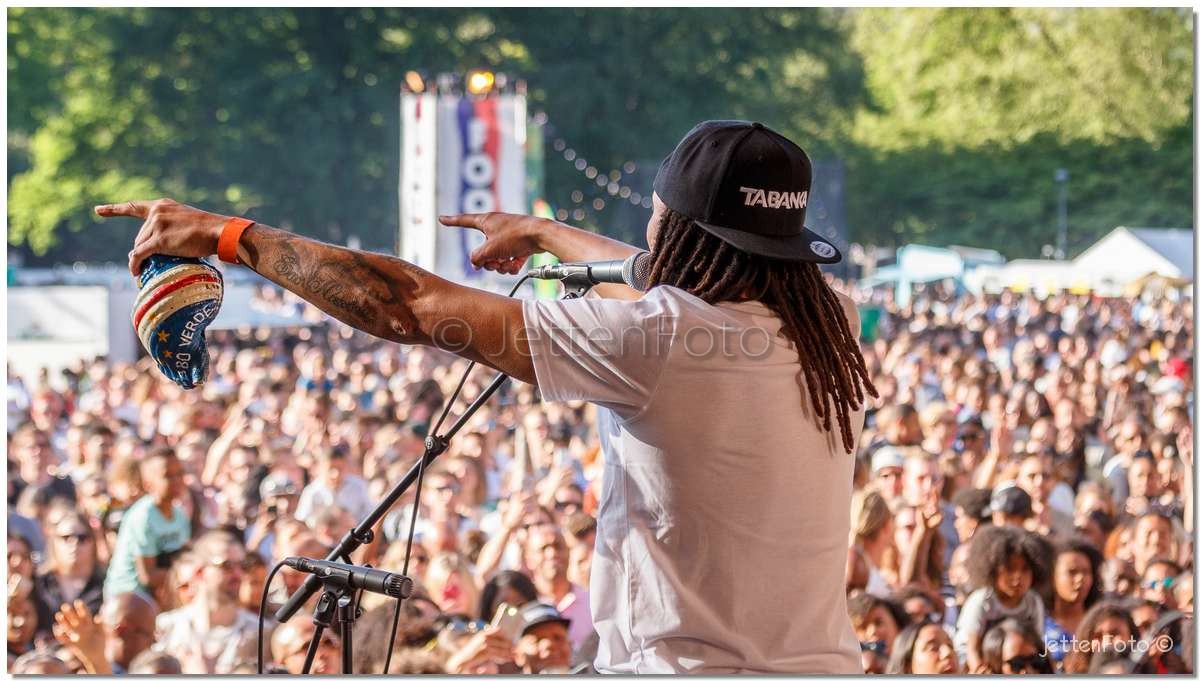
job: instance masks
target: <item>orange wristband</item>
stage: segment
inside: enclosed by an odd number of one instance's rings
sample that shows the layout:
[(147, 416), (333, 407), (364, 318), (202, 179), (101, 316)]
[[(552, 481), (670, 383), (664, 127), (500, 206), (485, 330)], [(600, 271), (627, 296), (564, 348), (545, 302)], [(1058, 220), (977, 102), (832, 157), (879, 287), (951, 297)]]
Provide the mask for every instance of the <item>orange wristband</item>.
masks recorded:
[(217, 254), (221, 261), (232, 264), (242, 264), (237, 256), (237, 248), (241, 237), (245, 230), (256, 223), (245, 218), (233, 217), (228, 220), (224, 226), (218, 241)]

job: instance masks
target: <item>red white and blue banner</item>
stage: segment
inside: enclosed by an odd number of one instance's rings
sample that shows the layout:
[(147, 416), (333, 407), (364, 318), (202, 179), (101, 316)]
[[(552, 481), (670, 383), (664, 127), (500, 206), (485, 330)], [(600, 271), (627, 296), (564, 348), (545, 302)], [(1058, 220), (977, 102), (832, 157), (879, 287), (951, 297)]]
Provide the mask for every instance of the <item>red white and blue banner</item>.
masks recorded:
[[(528, 213), (525, 178), (526, 107), (523, 95), (492, 95), (481, 97), (450, 95), (422, 95), (405, 93), (402, 97), (402, 119), (403, 127), (401, 195), (401, 256), (452, 281), (495, 290), (507, 289), (513, 277), (473, 269), (468, 255), (484, 238), (473, 230), (444, 228), (436, 225), (437, 214), (493, 212)], [(433, 149), (433, 183), (429, 175), (429, 148)], [(429, 103), (435, 104), (436, 120), (429, 121)], [(432, 221), (432, 234), (424, 227)]]

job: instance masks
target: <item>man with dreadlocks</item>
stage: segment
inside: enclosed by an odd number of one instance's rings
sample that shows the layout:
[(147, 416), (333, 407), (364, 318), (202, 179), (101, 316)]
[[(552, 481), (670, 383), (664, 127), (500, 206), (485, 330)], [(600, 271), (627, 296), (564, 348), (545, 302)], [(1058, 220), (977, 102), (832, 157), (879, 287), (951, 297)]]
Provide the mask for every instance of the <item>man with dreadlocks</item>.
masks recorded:
[[(654, 213), (646, 230), (651, 256), (648, 293), (634, 301), (526, 302), (524, 311), (536, 377), (543, 399), (586, 399), (607, 408), (610, 418), (602, 422), (606, 467), (592, 575), (591, 608), (601, 645), (594, 665), (602, 671), (633, 673), (862, 673), (861, 656), (847, 613), (844, 584), (854, 449), (862, 425), (864, 392), (874, 395), (858, 345), (858, 316), (851, 301), (829, 288), (816, 264), (838, 262), (837, 249), (803, 226), (812, 175), (810, 160), (796, 144), (758, 123), (710, 120), (695, 127), (664, 162), (654, 182)], [(548, 221), (492, 214), (445, 217), (443, 223), (480, 229), (488, 239), (474, 255), (477, 264), (504, 272), (518, 272), (528, 254), (546, 250), (567, 261), (625, 258), (636, 249)], [(595, 289), (603, 295), (634, 297), (631, 289), (608, 285)]]
[[(236, 217), (213, 214), (166, 199), (97, 206), (97, 214), (144, 219), (128, 263), (135, 277), (150, 254), (202, 257), (217, 254), (226, 262), (243, 264), (355, 328), (395, 342), (436, 345), (538, 386), (546, 400), (586, 399), (602, 407), (601, 436), (606, 464), (591, 582), (591, 608), (600, 643), (594, 666), (601, 671), (636, 673), (862, 673), (860, 649), (847, 614), (844, 586), (854, 445), (862, 425), (864, 395), (874, 393), (857, 346), (858, 316), (852, 302), (828, 287), (816, 265), (839, 261), (837, 249), (803, 226), (811, 183), (811, 163), (799, 146), (756, 122), (709, 121), (695, 127), (664, 162), (655, 181), (654, 213), (647, 228), (651, 265), (648, 293), (611, 285), (596, 287), (599, 296), (567, 301), (517, 301), (449, 282), (397, 258), (336, 247)], [(442, 217), (442, 223), (479, 229), (487, 239), (471, 256), (474, 265), (515, 274), (533, 252), (548, 251), (566, 261), (625, 258), (636, 248), (536, 217), (492, 213)]]

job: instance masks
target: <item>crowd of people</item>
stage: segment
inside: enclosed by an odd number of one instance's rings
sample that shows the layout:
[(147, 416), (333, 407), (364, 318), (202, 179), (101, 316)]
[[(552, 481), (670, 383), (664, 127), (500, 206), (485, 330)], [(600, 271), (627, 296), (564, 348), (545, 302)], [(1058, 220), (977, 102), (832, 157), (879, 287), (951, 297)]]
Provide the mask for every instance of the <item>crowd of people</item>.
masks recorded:
[[(865, 310), (864, 358), (880, 397), (870, 403), (858, 453), (846, 570), (847, 603), (867, 671), (888, 673), (1153, 672), (1192, 670), (1192, 316), (1190, 299), (1172, 294), (1132, 298), (1015, 294), (977, 296), (933, 285), (900, 306), (888, 291), (865, 291), (839, 281)], [(268, 571), (286, 556), (322, 558), (416, 463), (467, 363), (433, 349), (391, 345), (331, 322), (289, 294), (265, 286), (254, 305), (298, 320), (293, 328), (209, 331), (211, 366), (206, 384), (186, 392), (160, 376), (152, 362), (84, 361), (59, 374), (8, 378), (8, 655), (12, 673), (254, 673), (261, 595), (272, 614), (306, 578), (286, 567), (267, 585)], [(356, 673), (383, 672), (394, 618), (399, 618), (389, 671), (470, 674), (586, 671), (596, 652), (589, 605), (589, 575), (605, 476), (593, 405), (542, 403), (534, 387), (511, 381), (477, 411), (424, 474), (419, 501), (412, 489), (389, 511), (353, 561), (410, 575), (416, 588), (395, 613), (396, 599), (366, 592), (353, 640)], [(269, 672), (299, 673), (315, 630), (312, 600), (283, 625), (268, 618), (263, 646)], [(317, 673), (340, 672), (342, 640), (325, 628), (311, 663)], [(485, 388), (493, 372), (478, 366), (467, 380), (450, 418)]]

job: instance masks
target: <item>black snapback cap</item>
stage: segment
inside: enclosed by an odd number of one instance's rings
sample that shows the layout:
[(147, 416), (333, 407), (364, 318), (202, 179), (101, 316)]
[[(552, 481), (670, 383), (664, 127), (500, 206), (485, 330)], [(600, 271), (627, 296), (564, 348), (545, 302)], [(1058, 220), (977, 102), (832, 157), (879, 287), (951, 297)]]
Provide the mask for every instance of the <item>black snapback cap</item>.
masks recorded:
[(805, 217), (812, 184), (812, 165), (806, 153), (792, 141), (757, 122), (717, 120), (703, 122), (694, 127), (664, 160), (654, 181), (654, 191), (668, 207), (694, 220), (701, 228), (743, 251), (768, 258), (829, 264), (839, 262), (842, 256), (832, 244), (805, 226)]

